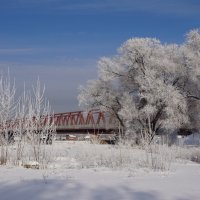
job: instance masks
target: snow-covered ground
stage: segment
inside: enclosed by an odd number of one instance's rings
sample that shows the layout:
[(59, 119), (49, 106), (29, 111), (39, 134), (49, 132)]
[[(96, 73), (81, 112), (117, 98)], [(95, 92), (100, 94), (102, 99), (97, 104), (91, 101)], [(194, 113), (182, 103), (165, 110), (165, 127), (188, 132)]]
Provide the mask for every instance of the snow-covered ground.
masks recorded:
[[(57, 156), (49, 165), (47, 169), (28, 169), (21, 167), (16, 167), (12, 165), (0, 166), (0, 200), (74, 200), (140, 200), (163, 200), (167, 199), (180, 200), (200, 200), (200, 164), (184, 160), (180, 160), (173, 162), (170, 171), (154, 171), (149, 168), (141, 167), (129, 162), (130, 165), (125, 166), (122, 168), (114, 166), (114, 168), (102, 166), (98, 167), (89, 163), (86, 167), (83, 165), (84, 161), (80, 159), (81, 155), (88, 163), (89, 156), (93, 156), (103, 149), (105, 149), (109, 157), (109, 152), (115, 153), (112, 147), (102, 145), (88, 146), (88, 144), (72, 142), (60, 142), (62, 143), (57, 143), (53, 146)], [(142, 150), (136, 149), (132, 149), (134, 153), (129, 156), (142, 156)], [(122, 156), (124, 150), (120, 149)], [(87, 157), (85, 152), (88, 152)], [(95, 160), (91, 157), (93, 161)]]

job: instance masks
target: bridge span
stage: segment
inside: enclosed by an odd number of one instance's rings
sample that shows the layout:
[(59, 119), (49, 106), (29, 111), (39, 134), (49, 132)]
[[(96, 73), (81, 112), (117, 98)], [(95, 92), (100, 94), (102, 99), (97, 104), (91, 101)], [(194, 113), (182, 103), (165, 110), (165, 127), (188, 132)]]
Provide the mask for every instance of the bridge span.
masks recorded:
[(70, 134), (71, 135), (75, 137), (83, 138), (87, 134), (102, 135), (100, 136), (106, 140), (110, 139), (108, 138), (113, 138), (113, 134), (114, 136), (117, 129), (118, 131), (118, 126), (113, 117), (109, 113), (98, 110), (91, 110), (87, 112), (85, 111), (79, 111), (62, 113), (58, 113), (54, 114), (54, 122), (56, 126), (56, 137), (58, 140), (62, 140), (69, 139)]
[(70, 112), (62, 113), (58, 113), (54, 114), (54, 122), (56, 126), (57, 137), (61, 136), (64, 137), (71, 134), (75, 135), (96, 134), (108, 135), (113, 133), (117, 128), (116, 124), (113, 117), (109, 114), (109, 113), (98, 110), (92, 110), (87, 112), (83, 111)]
[(107, 135), (108, 136), (113, 134), (117, 128), (116, 124), (113, 117), (108, 112), (104, 112), (99, 110), (92, 110), (87, 112), (85, 111), (77, 111), (73, 112), (57, 113), (52, 115), (48, 118), (45, 116), (40, 116), (39, 120), (33, 117), (31, 121), (28, 121), (26, 124), (26, 119), (19, 119), (11, 120), (7, 122), (1, 127), (1, 123), (0, 126), (0, 130), (1, 128), (4, 133), (4, 128), (8, 129), (10, 133), (11, 133), (15, 132), (18, 128), (25, 131), (31, 127), (32, 125), (34, 127), (36, 131), (40, 130), (46, 123), (52, 124), (52, 122), (55, 126), (56, 130), (56, 137), (62, 139), (67, 139), (67, 137), (71, 135), (76, 136), (80, 136), (84, 137), (87, 134), (103, 135)]

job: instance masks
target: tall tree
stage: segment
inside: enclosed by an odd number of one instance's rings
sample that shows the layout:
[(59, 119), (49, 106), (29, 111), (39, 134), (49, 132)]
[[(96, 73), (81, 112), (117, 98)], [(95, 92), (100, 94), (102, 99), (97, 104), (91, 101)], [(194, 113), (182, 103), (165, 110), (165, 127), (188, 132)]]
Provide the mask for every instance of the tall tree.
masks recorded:
[(190, 32), (187, 36), (186, 42), (182, 45), (170, 44), (162, 44), (159, 40), (150, 38), (134, 38), (127, 41), (120, 47), (117, 55), (110, 58), (103, 58), (99, 61), (98, 68), (99, 77), (97, 80), (89, 81), (86, 88), (82, 87), (79, 97), (79, 101), (81, 105), (86, 105), (90, 108), (98, 107), (110, 112), (114, 110), (118, 119), (124, 127), (127, 133), (136, 136), (142, 132), (148, 133), (149, 137), (149, 143), (153, 139), (154, 135), (159, 133), (170, 132), (181, 127), (188, 122), (188, 98), (199, 98), (192, 91), (190, 85), (194, 84), (198, 85), (199, 67), (199, 31), (195, 30)]

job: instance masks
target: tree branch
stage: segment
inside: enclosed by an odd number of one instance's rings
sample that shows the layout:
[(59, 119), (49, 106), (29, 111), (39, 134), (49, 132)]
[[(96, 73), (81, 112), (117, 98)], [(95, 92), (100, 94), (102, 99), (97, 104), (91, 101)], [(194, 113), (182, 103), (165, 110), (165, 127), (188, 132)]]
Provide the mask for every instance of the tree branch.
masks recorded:
[(196, 100), (200, 100), (200, 97), (199, 97), (192, 95), (187, 95), (187, 98), (192, 98)]

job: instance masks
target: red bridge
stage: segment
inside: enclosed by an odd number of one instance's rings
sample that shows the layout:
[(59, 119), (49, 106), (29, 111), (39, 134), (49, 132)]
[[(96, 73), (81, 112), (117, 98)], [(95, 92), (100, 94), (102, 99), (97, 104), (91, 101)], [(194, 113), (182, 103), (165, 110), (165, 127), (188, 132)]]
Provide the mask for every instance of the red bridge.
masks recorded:
[(109, 113), (100, 111), (101, 110), (91, 110), (93, 111), (85, 112), (83, 111), (71, 112), (54, 114), (54, 122), (56, 126), (56, 131), (58, 136), (62, 136), (64, 137), (67, 135), (71, 134), (75, 135), (80, 134), (88, 134), (86, 133), (93, 134), (111, 134), (116, 128), (113, 118)]
[[(111, 135), (117, 128), (116, 124), (113, 119), (115, 119), (107, 112), (103, 112), (99, 110), (92, 110), (88, 112), (80, 111), (75, 112), (59, 113), (55, 114), (51, 116), (50, 117), (50, 123), (53, 121), (56, 127), (57, 138), (60, 139), (66, 139), (67, 136), (71, 135), (78, 136), (87, 134), (106, 135)], [(27, 120), (24, 119), (20, 120), (8, 121), (5, 126), (12, 132), (13, 131), (20, 126), (20, 125), (22, 121), (22, 126), (27, 123), (23, 123)], [(43, 126), (42, 124), (46, 123), (46, 117), (40, 117), (41, 120), (38, 127)], [(35, 119), (36, 118), (33, 118), (33, 124)]]

